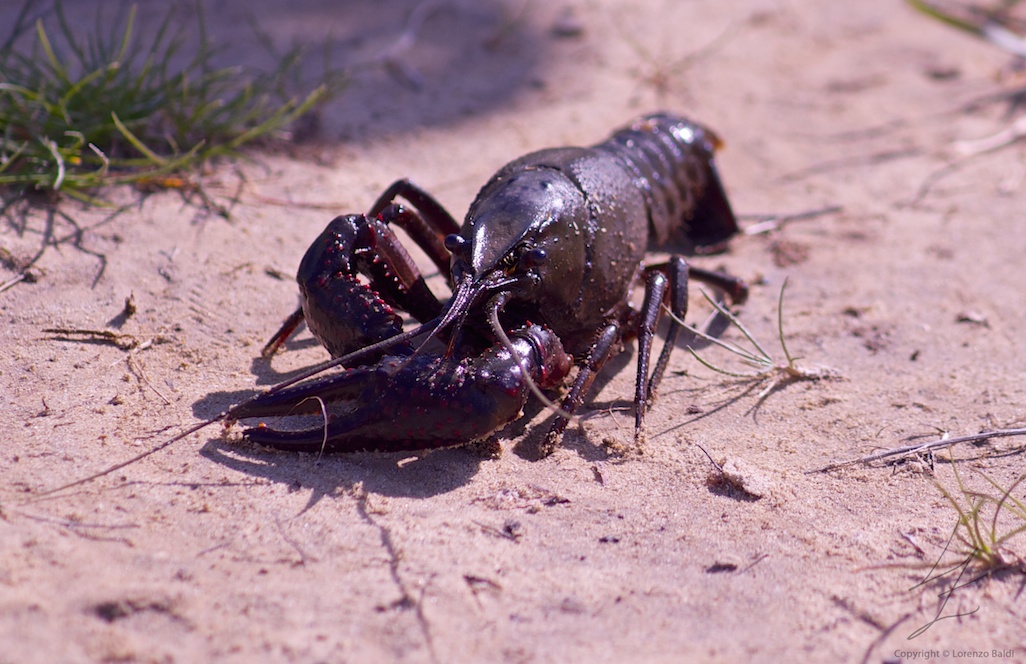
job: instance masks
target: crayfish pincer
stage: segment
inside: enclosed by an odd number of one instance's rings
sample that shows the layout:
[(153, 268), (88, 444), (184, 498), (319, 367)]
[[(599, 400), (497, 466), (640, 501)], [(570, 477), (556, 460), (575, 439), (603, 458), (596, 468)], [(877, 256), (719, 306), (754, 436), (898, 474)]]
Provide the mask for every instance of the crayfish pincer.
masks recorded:
[(255, 442), (280, 449), (300, 451), (401, 451), (452, 446), (483, 438), (517, 418), (528, 398), (528, 377), (543, 389), (559, 385), (571, 370), (571, 358), (565, 353), (558, 338), (550, 330), (538, 325), (529, 325), (511, 334), (511, 348), (499, 343), (475, 356), (460, 359), (445, 355), (385, 356), (373, 365), (352, 368), (324, 380), (285, 388), (268, 398), (238, 405), (236, 417), (320, 413), (320, 402), (351, 401), (351, 408), (330, 418), (323, 430), (288, 432), (259, 427), (246, 430), (246, 437)]
[[(333, 220), (305, 254), (298, 271), (301, 305), (263, 350), (266, 357), (274, 353), (303, 322), (346, 370), (334, 376), (271, 390), (229, 410), (230, 420), (308, 412), (325, 414), (322, 427), (281, 432), (262, 425), (244, 431), (250, 440), (279, 449), (348, 451), (424, 449), (458, 445), (488, 437), (519, 416), (531, 393), (558, 386), (569, 372), (572, 354), (578, 370), (541, 448), (545, 455), (557, 447), (569, 419), (583, 401), (600, 370), (628, 338), (638, 338), (635, 420), (636, 438), (676, 341), (686, 309), (688, 278), (706, 282), (738, 304), (744, 301), (748, 288), (736, 277), (691, 267), (681, 254), (659, 263), (645, 263), (646, 249), (675, 244), (694, 254), (718, 252), (739, 229), (713, 162), (718, 139), (702, 125), (667, 113), (644, 116), (595, 146), (546, 149), (518, 158), (500, 169), (479, 191), (461, 227), (433, 197), (404, 179), (385, 190), (366, 215), (346, 215)], [(398, 224), (448, 279), (452, 294), (445, 303), (438, 300), (392, 230)], [(656, 327), (664, 308), (673, 312), (665, 344), (654, 366), (650, 362)], [(643, 284), (644, 296), (640, 310), (631, 305), (632, 291)], [(421, 324), (404, 331), (404, 314)]]

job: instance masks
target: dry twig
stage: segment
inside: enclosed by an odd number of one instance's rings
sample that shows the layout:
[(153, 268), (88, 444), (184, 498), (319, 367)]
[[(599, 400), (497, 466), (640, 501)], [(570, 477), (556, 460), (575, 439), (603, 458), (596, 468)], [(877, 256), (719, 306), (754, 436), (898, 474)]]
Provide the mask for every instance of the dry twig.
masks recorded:
[(912, 456), (937, 449), (961, 443), (980, 443), (992, 438), (1019, 436), (1026, 435), (1026, 428), (1016, 428), (1012, 429), (1000, 429), (952, 438), (946, 438), (887, 450), (855, 459), (834, 463), (815, 470), (810, 471), (806, 474), (825, 472), (849, 466), (860, 464), (866, 464), (888, 458), (902, 456)]

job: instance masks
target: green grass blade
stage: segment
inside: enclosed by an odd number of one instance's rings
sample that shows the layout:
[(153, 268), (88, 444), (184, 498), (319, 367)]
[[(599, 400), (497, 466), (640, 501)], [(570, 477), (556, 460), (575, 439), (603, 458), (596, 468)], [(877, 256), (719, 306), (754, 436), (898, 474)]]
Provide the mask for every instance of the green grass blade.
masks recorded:
[(780, 292), (778, 302), (778, 333), (781, 346), (789, 367), (795, 366), (795, 359), (790, 353), (786, 345), (783, 324), (783, 309), (784, 295), (788, 280), (785, 276)]
[(685, 323), (678, 318), (671, 312), (670, 314), (684, 329), (709, 342), (724, 349), (733, 354), (740, 356), (744, 360), (758, 366), (772, 367), (772, 362), (765, 358), (758, 356), (743, 348), (734, 344), (729, 343), (705, 333), (692, 326)]
[(126, 25), (118, 52), (115, 61), (119, 63), (125, 59), (128, 53), (134, 26), (136, 13), (137, 9), (137, 5), (131, 5), (128, 17), (126, 21)]
[(73, 84), (61, 98), (58, 104), (63, 116), (69, 118), (69, 125), (71, 124), (70, 115), (68, 112), (68, 104), (73, 99), (85, 88), (97, 79), (113, 70), (117, 70), (119, 66), (117, 62), (113, 62), (100, 68), (90, 72)]
[(66, 84), (70, 83), (68, 72), (60, 61), (55, 52), (43, 26), (42, 20), (37, 20), (37, 37), (41, 47), (42, 47), (54, 74)]
[(1026, 531), (1026, 524), (1024, 524), (1002, 535), (996, 539), (996, 544), (1000, 545), (1004, 545), (1007, 541), (1017, 536)]
[(686, 349), (698, 362), (717, 373), (728, 376), (738, 378), (744, 378), (748, 379), (753, 378), (759, 378), (758, 374), (734, 372), (730, 371), (714, 365), (706, 360), (691, 347), (687, 347)]
[(95, 145), (89, 142), (88, 146), (91, 150), (94, 153), (99, 157), (101, 164), (96, 173), (97, 179), (101, 181), (107, 177), (110, 165), (110, 161), (106, 154)]
[[(1026, 480), (1026, 475), (1020, 476), (1012, 485), (1007, 488), (1003, 488), (995, 481), (990, 477), (984, 473), (980, 472), (980, 475), (996, 489), (1001, 493), (1000, 499), (995, 501), (995, 505), (994, 512), (991, 523), (991, 530), (996, 535), (998, 528), (998, 520), (1001, 512), (1004, 510), (1009, 512), (1014, 516), (1026, 522), (1026, 513), (1023, 509), (1023, 504), (1011, 494), (1025, 478)], [(1002, 537), (999, 541), (1004, 541), (1026, 528), (1026, 523), (1023, 526)], [(1013, 507), (1006, 507), (1006, 504), (1009, 499), (1020, 509), (1017, 510)]]
[(162, 165), (166, 164), (167, 160), (155, 153), (130, 131), (121, 121), (115, 112), (111, 112), (111, 116), (113, 121), (118, 130), (127, 141), (137, 150), (154, 163)]
[[(27, 142), (22, 142), (15, 150), (13, 153), (0, 160), (0, 176), (9, 168), (24, 154), (28, 144)], [(7, 145), (6, 142), (3, 147), (6, 149)]]
[(978, 36), (982, 36), (982, 28), (979, 24), (974, 24), (943, 11), (922, 0), (907, 0), (908, 4), (918, 11), (945, 24)]
[(244, 143), (267, 134), (276, 129), (289, 123), (304, 114), (324, 97), (327, 91), (326, 86), (322, 85), (308, 95), (306, 99), (297, 105), (296, 100), (291, 100), (278, 109), (272, 116), (259, 125), (241, 134), (227, 144), (228, 149), (236, 149)]
[(17, 94), (28, 99), (35, 99), (39, 97), (39, 94), (35, 91), (23, 86), (12, 83), (0, 82), (0, 91), (5, 91), (13, 94)]
[(998, 483), (985, 474), (980, 473), (988, 482), (1002, 493), (1001, 504), (1010, 499), (1017, 509), (1011, 509), (1019, 518), (1026, 520), (1026, 505), (1012, 494), (1021, 483), (1026, 482), (1026, 474), (1019, 476), (1013, 484), (1006, 489), (1001, 487)]
[(745, 337), (759, 352), (766, 361), (772, 364), (771, 356), (747, 329), (734, 314), (712, 297), (703, 289), (701, 291), (706, 300), (722, 315), (726, 317)]

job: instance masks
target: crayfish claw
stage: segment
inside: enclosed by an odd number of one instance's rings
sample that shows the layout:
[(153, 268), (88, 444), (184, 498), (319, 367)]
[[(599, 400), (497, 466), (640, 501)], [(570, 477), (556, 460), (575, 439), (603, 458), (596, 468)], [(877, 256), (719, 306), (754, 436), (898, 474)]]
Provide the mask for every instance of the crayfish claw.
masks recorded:
[(529, 325), (511, 334), (511, 348), (499, 343), (472, 357), (459, 359), (426, 354), (409, 357), (386, 356), (373, 365), (351, 369), (327, 379), (308, 382), (263, 395), (236, 407), (229, 416), (240, 419), (322, 413), (322, 425), (300, 430), (278, 430), (263, 424), (245, 429), (242, 435), (254, 443), (281, 450), (309, 452), (398, 452), (459, 446), (479, 440), (491, 456), (501, 450), (493, 434), (520, 415), (530, 396), (528, 378), (546, 389), (560, 384), (572, 366), (555, 333), (540, 325)]

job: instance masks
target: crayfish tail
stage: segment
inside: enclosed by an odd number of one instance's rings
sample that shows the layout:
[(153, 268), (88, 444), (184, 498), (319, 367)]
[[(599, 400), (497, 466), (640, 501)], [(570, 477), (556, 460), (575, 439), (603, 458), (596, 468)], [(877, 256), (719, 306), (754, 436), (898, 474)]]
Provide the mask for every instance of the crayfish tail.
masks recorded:
[(707, 184), (703, 192), (696, 201), (689, 227), (690, 238), (695, 246), (695, 253), (704, 255), (723, 252), (729, 239), (740, 230), (714, 162), (711, 156), (704, 164), (707, 174)]

